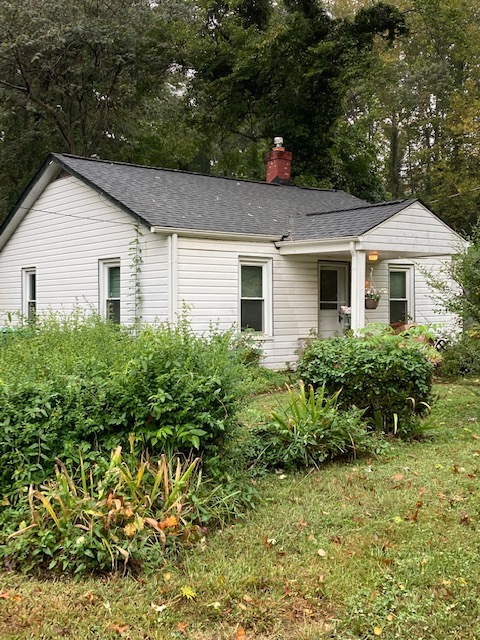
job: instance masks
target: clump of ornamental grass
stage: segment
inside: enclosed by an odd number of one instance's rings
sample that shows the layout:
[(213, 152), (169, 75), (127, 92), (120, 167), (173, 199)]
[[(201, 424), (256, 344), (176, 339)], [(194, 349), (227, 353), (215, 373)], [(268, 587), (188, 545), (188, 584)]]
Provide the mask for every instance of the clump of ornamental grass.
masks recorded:
[(117, 446), (107, 464), (99, 464), (87, 470), (80, 455), (79, 476), (75, 478), (60, 460), (56, 461), (55, 476), (37, 488), (32, 486), (19, 493), (3, 506), (0, 517), (3, 527), (0, 537), (0, 558), (7, 567), (29, 572), (96, 573), (147, 569), (157, 565), (170, 551), (192, 545), (202, 534), (194, 495), (200, 492), (201, 476), (199, 469), (200, 459), (167, 458), (163, 454), (157, 461), (145, 455), (137, 456), (132, 450), (128, 456)]
[(278, 409), (271, 409), (265, 423), (253, 429), (247, 445), (251, 462), (255, 467), (298, 469), (313, 467), (318, 468), (321, 463), (340, 458), (348, 459), (363, 454), (376, 452), (380, 445), (379, 439), (363, 418), (363, 411), (356, 408), (341, 410), (339, 406), (340, 391), (328, 396), (324, 384), (316, 392), (311, 384), (307, 389), (301, 380), (298, 387), (287, 386), (288, 397), (284, 406)]

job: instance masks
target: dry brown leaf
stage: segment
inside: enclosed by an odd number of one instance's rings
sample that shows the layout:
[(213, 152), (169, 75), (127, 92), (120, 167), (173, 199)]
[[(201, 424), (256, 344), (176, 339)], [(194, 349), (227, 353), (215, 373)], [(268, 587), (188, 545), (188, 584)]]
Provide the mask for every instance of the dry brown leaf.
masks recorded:
[(109, 628), (115, 631), (120, 635), (122, 636), (125, 634), (129, 627), (129, 625), (122, 625), (114, 623), (115, 624), (110, 624), (108, 628)]
[(402, 480), (403, 480), (404, 476), (403, 474), (398, 473), (393, 476), (392, 479), (398, 482)]
[(185, 636), (187, 636), (188, 635), (186, 629), (187, 628), (189, 623), (185, 622), (183, 622), (177, 624), (177, 629)]
[(246, 633), (244, 629), (240, 624), (239, 627), (237, 629), (235, 637), (235, 640), (246, 640)]

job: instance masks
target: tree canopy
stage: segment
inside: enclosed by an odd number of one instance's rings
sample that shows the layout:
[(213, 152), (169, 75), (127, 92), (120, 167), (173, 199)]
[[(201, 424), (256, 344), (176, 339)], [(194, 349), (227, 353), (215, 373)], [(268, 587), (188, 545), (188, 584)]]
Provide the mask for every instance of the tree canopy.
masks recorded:
[(257, 179), (264, 179), (264, 155), (275, 135), (281, 135), (294, 154), (293, 177), (295, 184), (343, 188), (370, 201), (409, 196), (419, 196), (459, 231), (468, 230), (477, 221), (480, 201), (479, 156), (480, 12), (472, 0), (395, 0), (373, 4), (368, 0), (235, 0), (166, 0), (155, 2), (147, 0), (44, 0), (41, 10), (36, 0), (0, 0), (0, 220), (49, 150)]

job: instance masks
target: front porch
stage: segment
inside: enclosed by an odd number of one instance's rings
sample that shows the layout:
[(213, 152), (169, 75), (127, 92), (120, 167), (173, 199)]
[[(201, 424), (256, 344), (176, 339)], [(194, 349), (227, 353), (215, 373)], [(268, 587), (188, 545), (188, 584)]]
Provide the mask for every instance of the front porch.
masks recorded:
[[(404, 244), (396, 246), (392, 238), (387, 249), (358, 239), (337, 241), (300, 243), (292, 242), (276, 244), (280, 254), (286, 257), (309, 257), (317, 263), (318, 273), (317, 284), (318, 306), (318, 336), (326, 338), (342, 334), (349, 328), (356, 332), (371, 323), (417, 322), (422, 324), (449, 320), (435, 315), (435, 303), (430, 297), (424, 271), (432, 268), (438, 271), (441, 261), (451, 258), (452, 251), (440, 253), (423, 247), (423, 251), (417, 246), (406, 251)], [(383, 293), (375, 308), (366, 308), (365, 291), (372, 287)], [(345, 314), (346, 307), (351, 312)]]

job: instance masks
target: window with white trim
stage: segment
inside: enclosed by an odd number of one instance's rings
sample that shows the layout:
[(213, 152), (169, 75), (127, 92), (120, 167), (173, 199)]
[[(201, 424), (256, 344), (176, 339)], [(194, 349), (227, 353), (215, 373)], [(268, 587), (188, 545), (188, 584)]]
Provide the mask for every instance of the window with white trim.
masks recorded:
[(26, 268), (22, 270), (22, 313), (29, 321), (33, 321), (35, 319), (36, 311), (36, 301), (37, 295), (36, 291), (37, 287), (36, 276), (36, 268)]
[(389, 313), (390, 323), (402, 322), (406, 323), (412, 319), (414, 306), (413, 297), (413, 267), (395, 267), (391, 266), (389, 269)]
[(241, 258), (240, 263), (240, 294), (239, 307), (240, 311), (239, 324), (241, 331), (250, 330), (272, 336), (273, 325), (272, 320), (272, 262), (268, 259)]
[(101, 315), (116, 324), (120, 324), (121, 320), (121, 280), (120, 259), (109, 259), (100, 261), (99, 285), (100, 311)]

